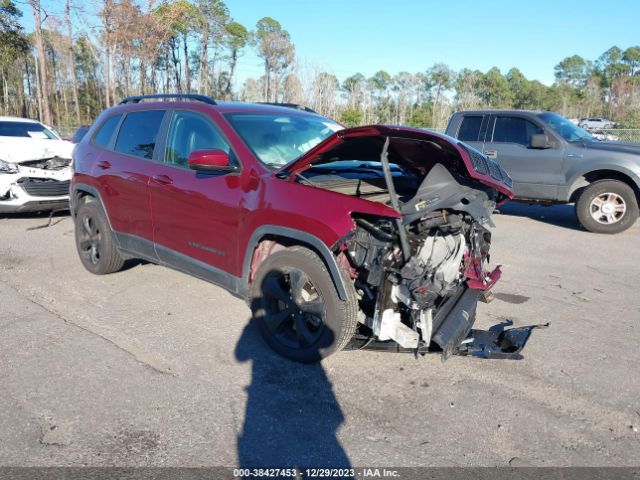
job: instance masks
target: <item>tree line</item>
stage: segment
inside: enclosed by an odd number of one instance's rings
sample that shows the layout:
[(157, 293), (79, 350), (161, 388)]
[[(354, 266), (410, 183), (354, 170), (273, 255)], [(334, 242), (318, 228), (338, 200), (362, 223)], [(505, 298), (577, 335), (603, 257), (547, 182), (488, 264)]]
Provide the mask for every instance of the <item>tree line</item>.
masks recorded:
[[(496, 66), (485, 72), (465, 68), (455, 71), (442, 62), (418, 72), (401, 72), (393, 76), (383, 69), (369, 77), (357, 72), (340, 82), (334, 73), (298, 60), (290, 34), (277, 20), (266, 16), (249, 28), (234, 20), (223, 0), (167, 0), (143, 5), (133, 0), (97, 0), (97, 10), (92, 11), (76, 0), (64, 0), (62, 11), (48, 12), (38, 0), (28, 0), (34, 23), (34, 32), (26, 32), (22, 26), (22, 14), (13, 0), (0, 0), (0, 113), (40, 119), (48, 124), (63, 127), (90, 123), (101, 110), (115, 104), (125, 96), (152, 93), (198, 93), (210, 95), (216, 99), (300, 103), (349, 125), (372, 123), (392, 123), (442, 129), (453, 110), (484, 108), (513, 108), (553, 110), (570, 117), (605, 116), (629, 128), (640, 128), (640, 45), (623, 49), (613, 46), (593, 61), (574, 55), (559, 62), (554, 71), (556, 81), (550, 86), (528, 79), (516, 67), (503, 74)], [(234, 87), (239, 60), (251, 48), (262, 61), (262, 76), (245, 80), (238, 88)]]

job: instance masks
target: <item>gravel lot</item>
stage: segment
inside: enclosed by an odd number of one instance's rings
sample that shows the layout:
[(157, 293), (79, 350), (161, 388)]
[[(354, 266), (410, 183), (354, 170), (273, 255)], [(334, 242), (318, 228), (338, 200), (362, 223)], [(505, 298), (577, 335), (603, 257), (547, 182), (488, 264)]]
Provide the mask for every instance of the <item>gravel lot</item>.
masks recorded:
[(580, 231), (571, 207), (528, 207), (510, 203), (496, 217), (492, 261), (505, 266), (495, 302), (480, 305), (478, 324), (486, 327), (509, 318), (518, 326), (550, 321), (549, 329), (535, 331), (520, 361), (489, 360), (455, 357), (443, 364), (437, 355), (416, 359), (410, 355), (369, 352), (342, 352), (315, 366), (291, 364), (271, 353), (248, 322), (251, 314), (245, 304), (219, 288), (171, 270), (149, 264), (138, 264), (123, 272), (99, 278), (84, 271), (75, 253), (72, 219), (59, 215), (48, 229), (26, 230), (46, 223), (46, 216), (14, 216), (0, 220), (0, 465), (185, 466), (283, 465), (424, 466), (569, 466), (638, 466), (640, 448), (640, 350), (639, 345), (640, 223), (618, 236), (602, 236)]

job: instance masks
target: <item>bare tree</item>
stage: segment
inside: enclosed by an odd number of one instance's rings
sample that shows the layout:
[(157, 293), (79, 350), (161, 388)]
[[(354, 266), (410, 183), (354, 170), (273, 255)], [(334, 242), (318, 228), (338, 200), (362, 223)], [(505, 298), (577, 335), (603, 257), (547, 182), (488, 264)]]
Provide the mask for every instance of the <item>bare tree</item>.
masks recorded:
[(67, 27), (68, 43), (68, 50), (69, 58), (68, 58), (71, 75), (73, 97), (76, 121), (79, 125), (81, 121), (80, 109), (80, 105), (78, 97), (78, 86), (74, 51), (73, 46), (74, 42), (73, 37), (73, 30), (71, 18), (71, 4), (70, 0), (66, 0), (65, 7), (65, 19)]
[(50, 125), (52, 120), (49, 99), (49, 79), (47, 74), (46, 61), (46, 57), (42, 35), (42, 22), (41, 7), (40, 0), (28, 0), (32, 8), (34, 17), (35, 41), (37, 53), (38, 71), (38, 78), (40, 101), (42, 106), (41, 113), (42, 115), (41, 120)]

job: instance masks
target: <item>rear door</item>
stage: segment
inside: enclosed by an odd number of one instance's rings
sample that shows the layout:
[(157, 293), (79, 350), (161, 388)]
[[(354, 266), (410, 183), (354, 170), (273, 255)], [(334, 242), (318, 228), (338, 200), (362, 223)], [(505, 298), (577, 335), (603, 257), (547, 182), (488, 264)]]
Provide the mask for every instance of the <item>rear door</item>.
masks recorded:
[(228, 142), (210, 117), (200, 112), (176, 109), (171, 114), (163, 157), (164, 162), (155, 166), (150, 182), (150, 195), (157, 255), (163, 262), (225, 285), (229, 279), (224, 272), (235, 273), (239, 208), (242, 195), (239, 173), (202, 173), (189, 169), (187, 161), (191, 151), (206, 149), (220, 149), (228, 153), (232, 162), (237, 162), (235, 155)]
[[(161, 153), (156, 150), (156, 143), (166, 111), (155, 109), (128, 112), (119, 117), (107, 119), (104, 125), (108, 134), (108, 123), (118, 121), (120, 126), (107, 142), (106, 148), (100, 152), (93, 173), (100, 185), (100, 192), (112, 226), (118, 237), (120, 244), (126, 249), (137, 253), (144, 257), (154, 257), (152, 228), (148, 186), (150, 169)], [(93, 139), (94, 144), (100, 144), (101, 129)]]
[(548, 134), (542, 124), (524, 116), (513, 114), (496, 114), (491, 116), (487, 130), (483, 151), (487, 156), (498, 161), (513, 179), (515, 196), (524, 199), (532, 199), (553, 200), (557, 198), (558, 186), (563, 183), (562, 169), (563, 155), (562, 145), (558, 142), (551, 142), (551, 148), (541, 149), (531, 148), (531, 135), (536, 134)]

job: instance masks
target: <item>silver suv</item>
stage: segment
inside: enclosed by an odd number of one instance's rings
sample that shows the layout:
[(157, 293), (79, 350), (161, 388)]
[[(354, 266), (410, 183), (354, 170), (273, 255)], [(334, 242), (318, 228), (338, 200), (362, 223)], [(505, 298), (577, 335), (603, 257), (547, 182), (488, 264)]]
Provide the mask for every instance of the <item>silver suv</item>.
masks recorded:
[(615, 122), (602, 118), (584, 118), (579, 122), (578, 127), (589, 130), (613, 128), (615, 127)]

